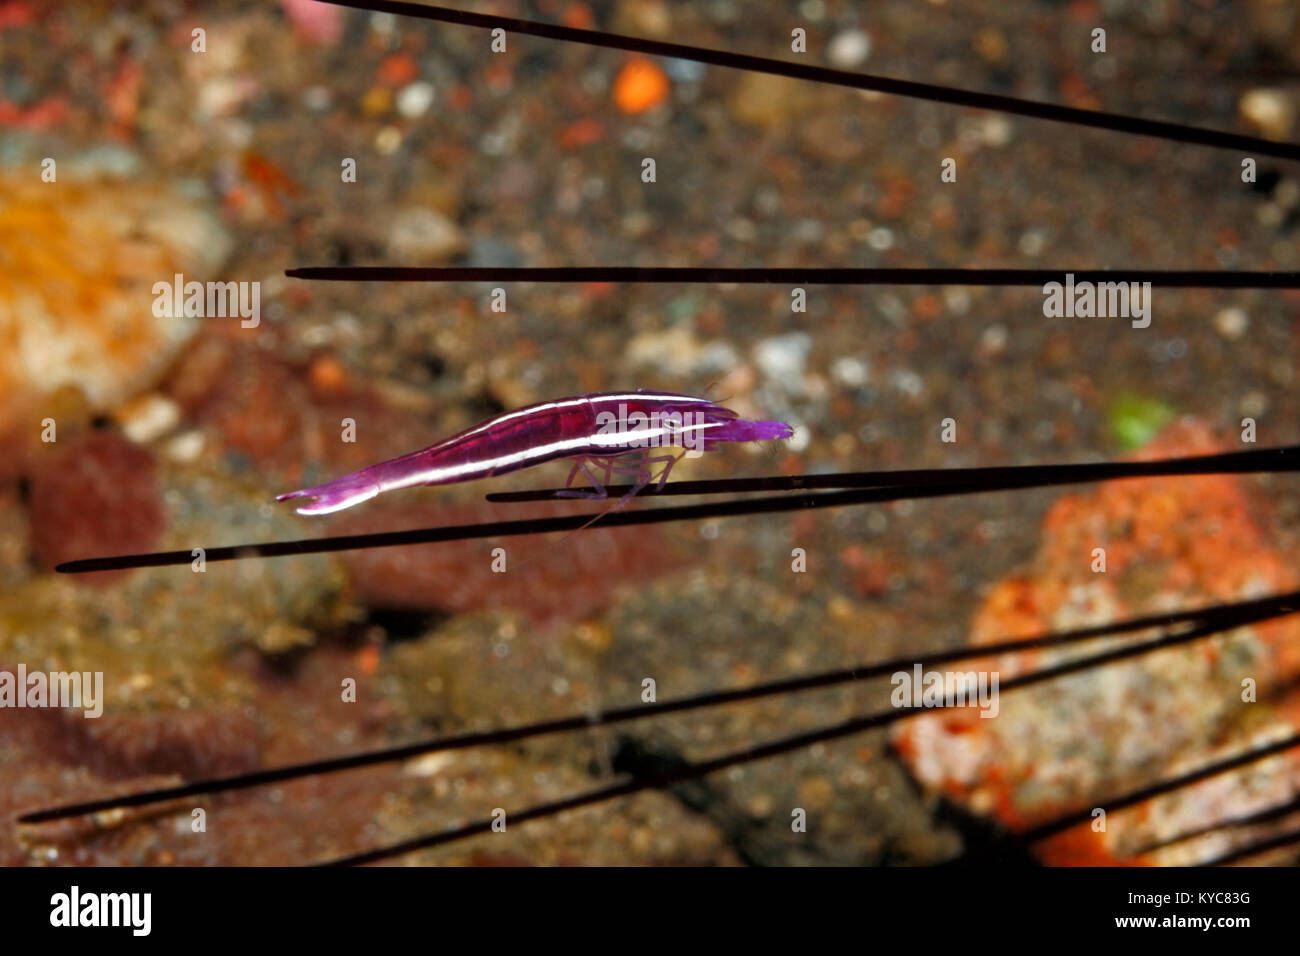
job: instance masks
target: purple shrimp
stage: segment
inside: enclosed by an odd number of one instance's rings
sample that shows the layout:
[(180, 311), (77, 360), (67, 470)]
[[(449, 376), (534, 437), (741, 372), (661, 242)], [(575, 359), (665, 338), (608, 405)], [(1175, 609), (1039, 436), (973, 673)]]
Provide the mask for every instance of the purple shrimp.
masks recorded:
[[(295, 510), (304, 515), (325, 514), (345, 509), (387, 491), (414, 486), (449, 484), (496, 476), (557, 459), (575, 460), (565, 486), (569, 489), (580, 472), (592, 484), (592, 491), (571, 490), (568, 497), (606, 498), (605, 486), (615, 474), (634, 480), (624, 502), (654, 481), (661, 488), (674, 464), (690, 451), (703, 452), (722, 442), (747, 442), (789, 438), (793, 431), (785, 422), (744, 420), (735, 412), (706, 399), (680, 394), (640, 390), (632, 392), (610, 392), (552, 400), (504, 413), (427, 448), (371, 466), (323, 485), (282, 494), (276, 500), (310, 498), (310, 503)], [(685, 447), (681, 454), (652, 455), (655, 449)], [(588, 464), (603, 472), (603, 482), (596, 479)], [(664, 466), (657, 478), (652, 475), (655, 465)]]

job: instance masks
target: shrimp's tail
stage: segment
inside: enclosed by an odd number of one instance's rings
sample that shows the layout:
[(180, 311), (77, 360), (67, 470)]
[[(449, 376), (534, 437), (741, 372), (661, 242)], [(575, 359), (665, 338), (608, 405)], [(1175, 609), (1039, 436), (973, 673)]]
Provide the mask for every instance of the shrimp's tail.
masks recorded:
[(382, 491), (370, 467), (331, 481), (323, 485), (294, 491), (277, 496), (276, 501), (303, 498), (311, 499), (310, 503), (296, 508), (297, 513), (304, 515), (322, 515), (345, 509), (376, 496)]

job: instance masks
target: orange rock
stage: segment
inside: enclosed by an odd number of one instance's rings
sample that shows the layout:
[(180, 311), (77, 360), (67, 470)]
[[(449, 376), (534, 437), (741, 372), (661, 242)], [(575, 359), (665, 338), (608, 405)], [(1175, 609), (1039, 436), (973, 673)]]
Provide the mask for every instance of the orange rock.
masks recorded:
[(256, 185), (261, 191), (264, 204), (269, 212), (276, 218), (283, 216), (285, 209), (281, 196), (297, 197), (302, 194), (302, 187), (295, 181), (277, 164), (265, 157), (251, 151), (246, 151), (241, 158), (241, 167), (246, 178)]
[(185, 342), (195, 333), (201, 320), (155, 316), (153, 285), (183, 272), (188, 280), (213, 280), (230, 247), (226, 233), (205, 207), (158, 186), (118, 181), (65, 181), (62, 168), (57, 182), (45, 183), (34, 173), (0, 172), (0, 344), (0, 440), (38, 436), (42, 417), (54, 417), (51, 397), (63, 390), (76, 390), (90, 413), (105, 411), (154, 384)]
[(420, 76), (418, 66), (412, 57), (404, 53), (396, 53), (389, 56), (381, 63), (376, 75), (376, 81), (385, 86), (396, 88), (408, 84)]
[(614, 83), (613, 94), (615, 104), (620, 111), (630, 114), (642, 113), (665, 101), (670, 91), (670, 82), (666, 74), (650, 59), (643, 57), (635, 57), (628, 60), (621, 69)]
[(563, 21), (565, 25), (573, 28), (589, 30), (595, 26), (595, 17), (591, 8), (584, 3), (567, 3), (563, 15)]
[(560, 144), (567, 149), (572, 149), (598, 142), (604, 138), (604, 126), (596, 119), (584, 119), (570, 125), (563, 130), (560, 136)]
[(339, 394), (345, 391), (348, 385), (348, 376), (346, 370), (338, 360), (332, 356), (322, 355), (317, 357), (312, 361), (309, 371), (309, 375), (312, 386), (319, 393), (323, 395)]
[[(901, 723), (894, 736), (898, 752), (926, 786), (994, 817), (1013, 831), (1202, 763), (1242, 748), (1252, 729), (1287, 717), (1266, 703), (1300, 674), (1300, 619), (1285, 616), (1187, 646), (1146, 655), (1003, 696), (997, 720), (970, 719), (971, 714), (934, 712)], [(1300, 574), (1269, 538), (1247, 480), (1229, 474), (1114, 481), (1059, 498), (1044, 520), (1042, 542), (1032, 566), (993, 585), (970, 627), (972, 646), (1097, 624), (1159, 611), (1237, 601), (1296, 588)], [(1143, 803), (1101, 835), (1080, 826), (1036, 848), (1043, 861), (1060, 864), (1112, 863), (1155, 837), (1247, 809), (1259, 784), (1227, 777), (1202, 791), (1176, 795), (1154, 808)], [(1013, 676), (1061, 662), (1067, 656), (1099, 653), (1105, 644), (1004, 654), (996, 660), (964, 660), (959, 669), (997, 671), (1004, 683)], [(1222, 451), (1209, 429), (1185, 419), (1173, 425), (1136, 457), (1149, 459)], [(1242, 708), (1239, 687), (1244, 675), (1259, 681), (1261, 703)], [(1198, 857), (1156, 856), (1146, 862), (1194, 862)], [(1105, 572), (1094, 569), (1094, 548), (1105, 548)], [(1274, 771), (1275, 785), (1292, 770)]]

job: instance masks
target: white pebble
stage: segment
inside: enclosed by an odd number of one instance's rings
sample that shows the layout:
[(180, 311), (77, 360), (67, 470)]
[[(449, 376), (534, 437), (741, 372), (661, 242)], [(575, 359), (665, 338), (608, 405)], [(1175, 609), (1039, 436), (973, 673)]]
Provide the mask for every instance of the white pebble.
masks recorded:
[(831, 363), (830, 370), (833, 379), (846, 387), (859, 387), (867, 383), (869, 376), (869, 366), (864, 360), (853, 356), (845, 356), (836, 359)]
[(891, 383), (896, 390), (911, 397), (916, 397), (923, 391), (924, 385), (922, 377), (914, 371), (909, 369), (901, 369), (893, 372), (891, 376)]
[(871, 38), (866, 32), (859, 30), (849, 30), (837, 34), (831, 41), (828, 48), (828, 55), (832, 64), (838, 69), (849, 69), (859, 66), (867, 60), (871, 51)]
[(1248, 327), (1249, 323), (1249, 317), (1245, 311), (1237, 307), (1227, 307), (1217, 312), (1213, 319), (1213, 323), (1216, 329), (1225, 339), (1234, 340), (1240, 339)]
[(314, 112), (324, 112), (330, 108), (333, 102), (332, 92), (326, 87), (319, 85), (309, 87), (303, 92), (302, 99), (304, 105)]
[(164, 448), (164, 453), (168, 459), (179, 464), (191, 463), (197, 460), (203, 451), (205, 440), (203, 433), (197, 430), (193, 430), (178, 435), (168, 441)]
[(880, 251), (885, 251), (891, 248), (894, 243), (894, 238), (891, 230), (885, 227), (878, 227), (871, 230), (867, 237), (867, 243), (873, 250)]
[(376, 136), (375, 146), (380, 155), (391, 155), (401, 146), (402, 138), (400, 131), (395, 126), (384, 126)]
[(174, 401), (162, 395), (151, 394), (131, 402), (117, 414), (124, 433), (130, 440), (139, 444), (145, 444), (165, 435), (174, 429), (180, 420), (180, 408)]
[(993, 354), (1001, 353), (1006, 347), (1008, 340), (1008, 331), (1005, 326), (998, 324), (986, 328), (981, 335), (981, 347), (986, 353)]
[(416, 81), (406, 86), (398, 92), (395, 103), (397, 110), (401, 115), (407, 118), (415, 118), (424, 114), (433, 103), (435, 96), (435, 90), (432, 84), (422, 81)]
[(433, 777), (439, 773), (454, 762), (453, 756), (445, 752), (422, 755), (406, 762), (403, 766), (403, 772), (409, 776), (422, 777)]
[(398, 213), (391, 220), (388, 230), (388, 248), (395, 258), (402, 261), (420, 261), (445, 259), (463, 250), (465, 246), (465, 237), (457, 224), (448, 217), (434, 210), (414, 205)]
[(1036, 257), (1042, 253), (1046, 241), (1043, 232), (1035, 229), (1031, 229), (1022, 234), (1018, 243), (1020, 251), (1027, 257)]
[(980, 126), (980, 139), (983, 144), (993, 148), (1001, 148), (1010, 143), (1013, 137), (1014, 131), (1011, 121), (1006, 117), (998, 115), (985, 117)]
[(1268, 136), (1277, 139), (1285, 137), (1290, 131), (1294, 117), (1294, 105), (1287, 94), (1278, 89), (1259, 88), (1248, 92), (1242, 96), (1239, 105), (1240, 112), (1246, 119)]

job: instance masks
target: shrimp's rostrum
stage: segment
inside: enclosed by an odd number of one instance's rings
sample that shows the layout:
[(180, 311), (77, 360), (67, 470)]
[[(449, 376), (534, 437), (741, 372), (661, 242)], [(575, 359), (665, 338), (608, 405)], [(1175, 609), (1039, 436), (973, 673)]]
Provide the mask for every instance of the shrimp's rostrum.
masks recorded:
[[(310, 501), (296, 509), (300, 514), (317, 515), (343, 510), (387, 491), (422, 485), (441, 485), (487, 478), (559, 459), (575, 459), (568, 485), (581, 473), (593, 484), (592, 492), (574, 492), (589, 497), (605, 497), (604, 488), (589, 466), (603, 472), (605, 482), (616, 474), (634, 478), (633, 495), (655, 479), (660, 485), (681, 455), (653, 454), (656, 449), (679, 447), (704, 452), (723, 442), (747, 442), (789, 438), (793, 430), (783, 422), (740, 419), (737, 413), (709, 400), (684, 394), (640, 390), (591, 394), (547, 401), (504, 413), (424, 449), (374, 465), (322, 485), (279, 495), (276, 500), (306, 498)], [(654, 464), (664, 465), (656, 480), (650, 473)]]

